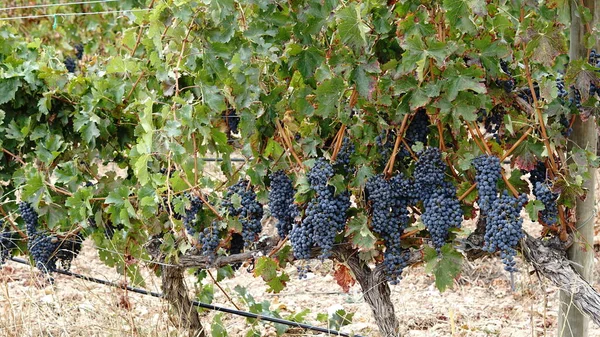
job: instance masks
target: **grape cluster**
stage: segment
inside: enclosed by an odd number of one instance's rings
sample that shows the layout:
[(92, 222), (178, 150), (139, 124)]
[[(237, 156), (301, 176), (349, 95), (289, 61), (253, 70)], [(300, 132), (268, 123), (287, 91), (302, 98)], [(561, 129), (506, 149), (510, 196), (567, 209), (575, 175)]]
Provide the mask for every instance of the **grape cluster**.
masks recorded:
[(200, 212), (203, 205), (203, 201), (197, 196), (186, 193), (185, 195), (190, 202), (190, 208), (186, 209), (185, 213), (183, 217), (183, 223), (185, 227), (188, 234), (194, 236), (197, 231), (196, 227), (197, 221), (197, 216)]
[(542, 182), (546, 181), (547, 177), (547, 169), (545, 163), (542, 161), (537, 161), (537, 162), (534, 168), (530, 172), (529, 170), (530, 175), (529, 179), (534, 189), (538, 182)]
[(387, 181), (383, 175), (377, 175), (370, 178), (366, 184), (366, 191), (368, 199), (371, 204), (373, 230), (377, 233), (387, 242), (399, 242), (404, 229), (408, 221), (408, 208), (409, 204), (408, 189), (409, 182), (400, 174)]
[(487, 215), (489, 213), (493, 203), (498, 196), (497, 183), (501, 176), (501, 170), (499, 158), (489, 155), (481, 155), (472, 161), (476, 171), (475, 179), (479, 195), (479, 199), (478, 203), (483, 215)]
[(390, 284), (394, 285), (399, 283), (402, 273), (404, 269), (408, 264), (409, 257), (410, 257), (408, 249), (403, 249), (398, 245), (394, 245), (387, 247), (384, 253), (384, 258), (383, 262), (386, 278)]
[(501, 105), (497, 105), (493, 107), (489, 114), (484, 121), (484, 126), (487, 132), (495, 135), (495, 138), (498, 142), (499, 138), (498, 132), (503, 124), (503, 119), (506, 112), (505, 108)]
[(231, 138), (231, 134), (235, 134), (238, 132), (238, 128), (240, 120), (240, 117), (236, 114), (236, 110), (232, 108), (229, 109), (222, 113), (222, 117), (225, 122), (226, 122), (228, 133), (228, 137)]
[(83, 44), (79, 43), (75, 45), (74, 48), (76, 52), (76, 58), (79, 60), (81, 60), (83, 56), (84, 48)]
[(581, 95), (580, 91), (573, 86), (571, 86), (571, 90), (573, 90), (573, 98), (569, 99), (569, 103), (572, 105), (576, 105), (574, 106), (578, 109), (580, 109), (582, 108), (581, 99)]
[(38, 215), (30, 203), (24, 202), (19, 203), (19, 211), (26, 225), (26, 229), (28, 237), (28, 249), (36, 267), (44, 273), (50, 273), (55, 271), (57, 262), (61, 262), (63, 268), (68, 269), (72, 261), (78, 254), (81, 248), (83, 237), (78, 234), (74, 239), (68, 238), (61, 240), (54, 236), (47, 233), (38, 231)]
[(55, 258), (60, 262), (63, 269), (68, 270), (70, 269), (71, 263), (74, 258), (77, 257), (82, 248), (83, 238), (80, 234), (75, 235), (77, 236), (62, 239), (60, 240), (57, 248), (55, 254)]
[(456, 195), (456, 188), (450, 183), (445, 180), (444, 173), (447, 167), (441, 158), (441, 154), (439, 148), (429, 148), (421, 152), (417, 162), (414, 175), (416, 188), (415, 190), (417, 199), (422, 200), (425, 208), (421, 218), (430, 233), (433, 244), (437, 251), (440, 252), (441, 248), (447, 240), (450, 228), (460, 228), (462, 221), (462, 212), (459, 201)]
[(298, 206), (294, 204), (294, 197), (295, 191), (292, 184), (292, 180), (287, 176), (283, 170), (280, 170), (271, 174), (270, 177), (269, 207), (272, 215), (277, 219), (276, 227), (280, 238), (285, 238), (289, 233), (293, 225), (295, 219), (299, 214)]
[(33, 208), (31, 204), (27, 202), (20, 202), (18, 208), (19, 206), (19, 212), (22, 218), (25, 223), (27, 233), (31, 233), (33, 234), (37, 232), (38, 222), (38, 214)]
[(568, 93), (565, 87), (564, 80), (562, 77), (556, 79), (556, 84), (558, 91), (558, 98), (562, 100), (564, 100), (568, 95)]
[[(529, 87), (527, 87), (522, 89), (518, 91), (518, 96), (530, 104), (530, 105), (533, 104), (533, 96), (531, 91)], [(540, 94), (539, 87), (536, 82), (535, 84), (534, 82), (534, 89), (536, 96), (539, 100)]]
[(570, 123), (569, 119), (564, 114), (560, 116), (559, 122), (562, 127), (563, 127), (563, 131), (561, 133), (563, 136), (568, 137), (570, 136), (573, 130)]
[[(411, 147), (418, 142), (425, 144), (427, 144), (427, 138), (429, 131), (430, 121), (425, 109), (419, 109), (415, 114), (411, 122), (407, 128), (405, 133), (404, 138), (409, 146)], [(410, 157), (410, 152), (403, 146), (399, 152), (400, 157)]]
[(208, 257), (209, 261), (213, 262), (216, 256), (216, 251), (219, 245), (220, 240), (219, 237), (219, 229), (218, 222), (213, 221), (210, 227), (206, 227), (199, 235), (199, 241), (202, 246), (202, 254)]
[(343, 140), (342, 145), (337, 155), (334, 165), (346, 174), (350, 174), (350, 160), (355, 151), (355, 146), (347, 136)]
[(6, 260), (6, 259), (10, 258), (12, 249), (16, 247), (12, 235), (12, 233), (6, 225), (4, 221), (0, 219), (0, 231), (1, 229), (0, 236), (0, 268)]
[(69, 73), (74, 73), (76, 69), (76, 61), (75, 59), (71, 57), (67, 57), (64, 61), (64, 64)]
[(508, 80), (504, 80), (498, 79), (496, 80), (496, 84), (502, 88), (508, 93), (509, 93), (514, 90), (515, 86), (515, 81), (509, 68), (508, 67), (508, 62), (504, 61), (505, 60), (500, 60), (500, 66), (503, 72), (507, 74), (508, 76)]
[(290, 241), (296, 258), (301, 259), (306, 259), (310, 258), (310, 251), (313, 247), (317, 247), (321, 249), (320, 259), (325, 259), (330, 256), (337, 233), (345, 228), (347, 211), (350, 206), (350, 194), (346, 191), (336, 195), (333, 186), (328, 186), (328, 181), (334, 175), (332, 166), (325, 159), (321, 158), (316, 161), (314, 166), (310, 169), (307, 175), (311, 189), (315, 191), (316, 195), (308, 204), (303, 221), (292, 229), (290, 236)]
[(28, 247), (29, 252), (35, 263), (35, 266), (44, 273), (50, 273), (56, 271), (56, 265), (57, 259), (56, 254), (60, 244), (58, 238), (40, 233), (32, 235), (28, 234), (29, 238)]
[(527, 201), (527, 197), (524, 193), (517, 198), (509, 195), (507, 190), (494, 201), (491, 209), (486, 218), (487, 222), (486, 227), (484, 249), (491, 253), (501, 250), (501, 258), (505, 266), (505, 270), (512, 273), (516, 271), (514, 257), (516, 253), (515, 247), (523, 236), (522, 227), (523, 220), (520, 215), (520, 211)]
[[(250, 188), (248, 188), (249, 184), (248, 180), (240, 180), (239, 182), (229, 187), (227, 193), (225, 194), (222, 206), (227, 209), (231, 216), (238, 217), (242, 225), (242, 235), (246, 245), (248, 245), (256, 240), (262, 229), (261, 220), (263, 216), (263, 207), (256, 199), (256, 193)], [(237, 208), (232, 204), (231, 197), (234, 195), (238, 195), (241, 199), (241, 205)]]
[(419, 154), (414, 173), (415, 182), (419, 200), (425, 200), (428, 194), (440, 184), (445, 181), (445, 176), (446, 164), (442, 162), (440, 150), (432, 147), (426, 149)]
[[(244, 241), (243, 236), (237, 233), (232, 233), (229, 247), (227, 250), (228, 253), (232, 255), (234, 254), (238, 254), (242, 252), (244, 247)], [(232, 264), (231, 267), (235, 270), (239, 269), (243, 263), (239, 262), (238, 263)]]
[(557, 223), (558, 219), (558, 210), (557, 201), (559, 194), (552, 192), (546, 183), (541, 182), (537, 182), (534, 189), (534, 196), (543, 203), (545, 209), (540, 212), (539, 218), (543, 224), (549, 225), (553, 225)]
[(382, 175), (373, 176), (367, 182), (365, 192), (370, 203), (372, 215), (372, 222), (373, 230), (377, 233), (384, 239), (386, 248), (383, 261), (388, 281), (393, 284), (399, 283), (402, 271), (406, 265), (406, 252), (401, 246), (401, 236), (408, 223), (408, 208), (411, 198), (410, 182), (399, 174), (388, 180)]

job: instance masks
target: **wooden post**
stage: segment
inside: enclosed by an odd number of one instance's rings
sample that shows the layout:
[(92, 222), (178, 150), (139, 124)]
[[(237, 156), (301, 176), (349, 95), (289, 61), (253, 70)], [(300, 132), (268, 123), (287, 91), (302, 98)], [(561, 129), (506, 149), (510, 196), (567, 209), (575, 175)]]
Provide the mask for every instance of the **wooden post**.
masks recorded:
[[(588, 167), (587, 171), (591, 177), (583, 183), (587, 191), (587, 196), (585, 200), (578, 200), (576, 206), (576, 225), (575, 242), (567, 252), (570, 260), (574, 262), (573, 267), (585, 280), (591, 283), (593, 272), (593, 252), (595, 193), (595, 173), (593, 167)], [(561, 291), (559, 297), (560, 301), (558, 333), (558, 337), (584, 337), (588, 336), (589, 319), (580, 312), (573, 304), (572, 299), (567, 292)], [(574, 123), (571, 139), (572, 143), (571, 148), (583, 148), (595, 154), (598, 140), (594, 117), (584, 122), (578, 117)], [(589, 58), (584, 43), (585, 26), (581, 19), (580, 14), (573, 2), (571, 2), (570, 12), (571, 16), (570, 45), (569, 54), (571, 60)], [(599, 13), (600, 5), (595, 5), (595, 0), (584, 0), (585, 6), (589, 8), (594, 15), (592, 27), (597, 23), (600, 18)]]

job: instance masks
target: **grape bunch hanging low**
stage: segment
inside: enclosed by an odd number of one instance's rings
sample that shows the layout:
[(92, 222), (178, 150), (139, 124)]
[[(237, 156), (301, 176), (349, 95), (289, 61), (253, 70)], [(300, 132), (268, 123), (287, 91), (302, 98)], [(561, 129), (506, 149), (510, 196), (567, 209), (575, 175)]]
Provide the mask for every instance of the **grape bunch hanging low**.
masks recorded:
[[(240, 180), (239, 182), (229, 187), (224, 197), (222, 205), (228, 211), (230, 216), (238, 217), (242, 225), (242, 235), (246, 246), (257, 240), (258, 236), (262, 230), (261, 220), (263, 216), (263, 206), (256, 200), (256, 194), (253, 189), (249, 187), (249, 182), (246, 180)], [(240, 196), (241, 200), (239, 207), (233, 204), (232, 199), (234, 195)]]
[(430, 233), (431, 239), (436, 250), (440, 252), (448, 237), (450, 228), (460, 228), (463, 218), (463, 216), (459, 201), (456, 195), (456, 188), (450, 183), (445, 180), (445, 172), (447, 168), (446, 164), (442, 161), (440, 149), (436, 148), (428, 148), (420, 153), (415, 169), (416, 198), (422, 201), (425, 209), (421, 217), (424, 224)]
[(209, 227), (204, 228), (204, 231), (200, 232), (198, 240), (201, 246), (202, 255), (208, 257), (209, 261), (213, 262), (216, 256), (216, 251), (219, 245), (220, 240), (219, 235), (219, 227), (217, 221), (213, 221)]
[(28, 237), (28, 250), (35, 263), (35, 266), (44, 273), (54, 272), (56, 269), (56, 265), (57, 259), (55, 254), (58, 248), (59, 244), (57, 239), (42, 232), (38, 232), (38, 213), (33, 209), (32, 205), (26, 202), (21, 202), (19, 205), (19, 211), (25, 223)]
[(485, 237), (484, 250), (492, 253), (499, 250), (501, 253), (501, 257), (507, 271), (512, 273), (517, 270), (515, 266), (514, 256), (516, 255), (515, 247), (523, 236), (522, 227), (523, 220), (520, 215), (521, 210), (527, 201), (527, 196), (523, 194), (516, 198), (508, 194), (505, 190), (494, 202), (487, 218)]
[(558, 207), (557, 202), (559, 194), (552, 192), (547, 184), (543, 182), (537, 182), (533, 191), (536, 198), (542, 202), (545, 208), (541, 212), (540, 210), (539, 218), (543, 224), (548, 225), (555, 225), (558, 221)]
[(76, 69), (77, 66), (76, 61), (75, 59), (71, 57), (67, 57), (64, 61), (64, 64), (69, 73), (74, 73)]
[(479, 195), (478, 203), (483, 215), (487, 215), (489, 213), (493, 203), (497, 199), (498, 195), (497, 183), (501, 176), (501, 167), (499, 158), (489, 155), (481, 155), (472, 161), (476, 171), (475, 179)]
[(350, 197), (349, 192), (345, 191), (336, 195), (333, 186), (328, 185), (329, 179), (333, 177), (334, 172), (332, 166), (325, 159), (319, 158), (310, 170), (307, 175), (311, 189), (315, 191), (316, 195), (309, 203), (306, 209), (304, 218), (301, 223), (296, 225), (291, 231), (290, 240), (294, 252), (294, 256), (299, 259), (309, 259), (312, 247), (321, 249), (320, 259), (325, 259), (331, 256), (331, 252), (337, 233), (341, 231), (345, 228), (347, 211), (350, 206)]
[(5, 263), (6, 259), (10, 258), (12, 249), (16, 247), (14, 240), (12, 236), (12, 232), (9, 229), (8, 225), (4, 221), (0, 219), (0, 267)]
[(19, 203), (19, 211), (25, 223), (28, 237), (28, 249), (38, 269), (45, 273), (50, 273), (56, 271), (57, 262), (60, 262), (64, 269), (68, 269), (71, 265), (71, 261), (77, 256), (81, 249), (83, 237), (77, 234), (74, 238), (67, 238), (61, 239), (53, 235), (38, 230), (38, 215), (30, 203), (24, 202)]
[(186, 193), (185, 196), (190, 202), (190, 208), (186, 209), (183, 218), (183, 223), (186, 230), (189, 235), (194, 236), (197, 232), (197, 219), (203, 205), (203, 201), (197, 196)]
[(381, 236), (384, 241), (386, 248), (383, 261), (388, 281), (392, 284), (397, 284), (400, 280), (402, 271), (407, 266), (408, 251), (401, 247), (401, 236), (408, 223), (409, 216), (408, 207), (411, 199), (410, 192), (410, 182), (399, 174), (387, 181), (383, 175), (372, 176), (367, 182), (365, 191), (369, 202), (372, 215), (372, 219), (371, 223), (374, 231)]
[(291, 180), (282, 169), (270, 175), (269, 209), (274, 218), (277, 219), (276, 228), (280, 237), (281, 238), (285, 238), (289, 233), (296, 217), (299, 213), (298, 208), (294, 203), (294, 199), (295, 191)]

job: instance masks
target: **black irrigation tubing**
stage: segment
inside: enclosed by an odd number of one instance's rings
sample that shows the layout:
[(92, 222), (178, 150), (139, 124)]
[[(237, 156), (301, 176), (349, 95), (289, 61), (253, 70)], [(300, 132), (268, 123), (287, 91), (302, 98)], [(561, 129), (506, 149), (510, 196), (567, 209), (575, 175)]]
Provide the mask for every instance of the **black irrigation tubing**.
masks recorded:
[[(220, 312), (228, 313), (249, 318), (281, 324), (325, 333), (336, 336), (351, 337), (362, 337), (364, 336), (354, 334), (352, 335), (334, 330), (318, 327), (302, 323), (295, 322), (274, 317), (266, 316), (238, 310), (217, 306), (196, 301), (192, 301), (193, 305), (202, 308)], [(129, 286), (123, 286), (116, 283), (64, 270), (57, 269), (55, 272), (61, 274), (88, 281), (104, 285), (127, 290), (136, 293), (150, 296), (158, 298), (164, 298), (163, 294)], [(9, 260), (22, 264), (31, 266), (27, 261), (12, 257)]]
[[(198, 158), (201, 160), (209, 162), (213, 161), (215, 162), (224, 161), (224, 159), (222, 158), (214, 158), (210, 157), (212, 158)], [(250, 160), (252, 159), (238, 158), (230, 158), (229, 160), (233, 162), (247, 162), (245, 161)]]

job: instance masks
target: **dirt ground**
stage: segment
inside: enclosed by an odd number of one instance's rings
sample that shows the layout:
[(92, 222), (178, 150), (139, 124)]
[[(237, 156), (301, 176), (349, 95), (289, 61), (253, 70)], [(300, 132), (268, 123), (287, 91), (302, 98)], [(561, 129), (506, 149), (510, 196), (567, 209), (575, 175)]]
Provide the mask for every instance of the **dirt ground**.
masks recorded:
[[(430, 336), (514, 336), (557, 336), (558, 290), (544, 279), (540, 279), (519, 259), (519, 272), (515, 276), (516, 291), (511, 290), (509, 277), (498, 258), (486, 257), (474, 262), (466, 261), (463, 272), (451, 289), (441, 294), (435, 287), (433, 277), (426, 273), (423, 266), (415, 266), (407, 269), (400, 284), (392, 287), (392, 297), (402, 328), (402, 335), (411, 337)], [(0, 272), (0, 336), (183, 336), (187, 334), (170, 315), (168, 305), (160, 299), (136, 294), (57, 274), (54, 286), (41, 281), (35, 269), (9, 261)], [(316, 314), (342, 308), (354, 314), (353, 322), (340, 330), (365, 336), (379, 336), (371, 311), (362, 298), (359, 286), (355, 285), (345, 294), (331, 276), (332, 264), (315, 261), (311, 265), (313, 271), (306, 280), (299, 280), (294, 267), (288, 269), (291, 280), (281, 294), (267, 294), (264, 282), (241, 269), (234, 278), (221, 281), (220, 286), (231, 295), (234, 302), (243, 308), (244, 304), (232, 289), (237, 285), (242, 285), (259, 301), (268, 300), (274, 308), (279, 308), (283, 315), (308, 308), (311, 312), (307, 317), (307, 321), (318, 326), (324, 325), (316, 320)], [(100, 262), (91, 243), (88, 239), (80, 256), (73, 262), (72, 271), (116, 282), (124, 281), (123, 277)], [(250, 326), (244, 318), (224, 314), (221, 318), (225, 330), (232, 336), (245, 336)], [(160, 279), (146, 274), (146, 288), (160, 293)], [(213, 304), (234, 307), (216, 286)], [(261, 336), (274, 336), (274, 328), (265, 324), (258, 329)], [(213, 322), (214, 312), (203, 313), (203, 322), (207, 327)], [(295, 329), (286, 336), (308, 336), (312, 333)], [(590, 336), (600, 337), (600, 327), (590, 324)], [(595, 288), (600, 289), (598, 260), (596, 258)], [(529, 232), (534, 234), (540, 227), (528, 224)], [(193, 278), (190, 274), (188, 285), (193, 292)], [(600, 226), (600, 220), (597, 216), (595, 225)]]

